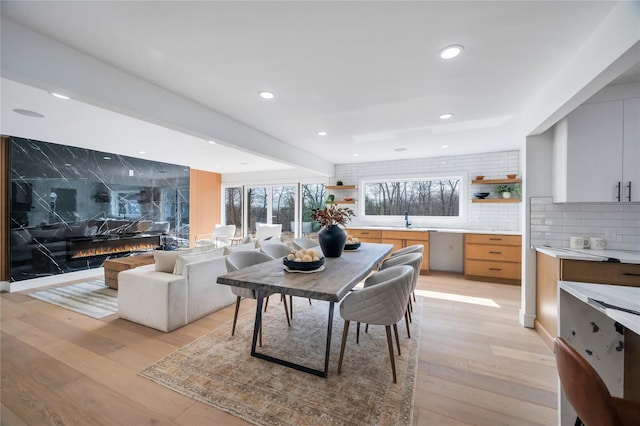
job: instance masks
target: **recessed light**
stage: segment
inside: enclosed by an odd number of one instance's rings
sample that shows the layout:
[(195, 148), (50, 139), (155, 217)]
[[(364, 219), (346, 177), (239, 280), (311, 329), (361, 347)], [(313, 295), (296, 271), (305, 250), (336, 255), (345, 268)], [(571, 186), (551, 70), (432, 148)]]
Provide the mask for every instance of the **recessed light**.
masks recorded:
[(103, 159), (106, 160), (111, 160), (111, 157), (109, 156), (103, 156)]
[(317, 134), (319, 136), (326, 136), (329, 134), (325, 131), (318, 131)]
[(359, 156), (360, 155), (356, 153), (354, 154), (351, 155), (355, 157)]
[(461, 45), (451, 45), (444, 48), (440, 51), (440, 54), (441, 58), (446, 59), (450, 59), (454, 58), (460, 54), (464, 49), (465, 48)]
[(67, 100), (71, 99), (67, 96), (59, 93), (54, 92), (50, 92), (51, 95), (60, 99)]
[(265, 91), (262, 91), (258, 92), (259, 96), (264, 99), (273, 99), (275, 96), (273, 92)]
[(146, 152), (144, 151), (137, 151), (138, 154), (146, 154)]
[(446, 145), (442, 145), (441, 148), (447, 148), (450, 146)]
[(399, 148), (394, 149), (394, 151), (398, 152), (402, 152), (407, 151), (407, 148), (401, 147)]
[(441, 114), (440, 114), (439, 118), (444, 120), (452, 118), (455, 115), (452, 113), (443, 113)]
[(208, 139), (208, 143), (211, 144), (215, 145), (217, 143), (215, 141), (209, 140)]
[(243, 165), (248, 165), (248, 163), (246, 162), (241, 162), (238, 164)]
[(30, 117), (37, 118), (43, 118), (46, 117), (42, 114), (35, 111), (24, 109), (13, 109), (13, 111), (19, 114)]

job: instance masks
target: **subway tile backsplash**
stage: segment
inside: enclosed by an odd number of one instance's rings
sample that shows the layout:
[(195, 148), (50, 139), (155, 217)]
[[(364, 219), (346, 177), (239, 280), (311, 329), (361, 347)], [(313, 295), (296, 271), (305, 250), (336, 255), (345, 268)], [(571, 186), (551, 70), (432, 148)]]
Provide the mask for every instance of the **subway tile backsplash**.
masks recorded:
[[(472, 203), (473, 194), (477, 192), (491, 192), (490, 198), (496, 198), (495, 185), (472, 185), (470, 181), (478, 175), (483, 175), (487, 179), (506, 178), (507, 174), (515, 173), (520, 177), (520, 166), (519, 151), (505, 151), (499, 152), (465, 155), (363, 163), (355, 163), (336, 165), (336, 178), (341, 180), (346, 184), (358, 184), (358, 178), (417, 176), (421, 175), (428, 176), (461, 173), (465, 174), (467, 178), (465, 189), (464, 201), (466, 210), (466, 222), (446, 225), (430, 222), (422, 221), (418, 218), (411, 218), (414, 227), (430, 226), (463, 229), (510, 231), (520, 231), (520, 215), (521, 203)], [(359, 217), (352, 219), (352, 225), (358, 225), (363, 224)]]
[(551, 197), (532, 197), (530, 205), (530, 221), (531, 241), (533, 245), (545, 245), (555, 247), (569, 248), (569, 236), (601, 237), (607, 239), (608, 249), (627, 250), (640, 250), (640, 203), (564, 203), (554, 204)]

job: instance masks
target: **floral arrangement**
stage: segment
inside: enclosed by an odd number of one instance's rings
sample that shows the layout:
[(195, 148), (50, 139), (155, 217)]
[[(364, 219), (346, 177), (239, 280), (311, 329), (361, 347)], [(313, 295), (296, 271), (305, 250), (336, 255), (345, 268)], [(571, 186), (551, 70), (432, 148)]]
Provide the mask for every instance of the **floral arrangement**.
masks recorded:
[(509, 184), (501, 184), (496, 187), (496, 192), (499, 193), (507, 192), (512, 193), (517, 195), (521, 195), (521, 189), (519, 185)]
[(334, 204), (329, 204), (321, 209), (312, 209), (311, 219), (317, 222), (322, 227), (329, 227), (335, 225), (344, 225), (352, 219), (350, 218), (355, 216), (354, 212), (348, 208), (341, 208)]

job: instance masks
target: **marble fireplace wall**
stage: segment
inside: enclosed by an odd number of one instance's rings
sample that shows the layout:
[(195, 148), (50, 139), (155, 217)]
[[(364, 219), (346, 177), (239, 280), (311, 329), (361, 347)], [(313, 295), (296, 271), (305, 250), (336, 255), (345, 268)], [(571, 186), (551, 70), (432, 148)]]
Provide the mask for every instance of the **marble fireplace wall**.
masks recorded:
[[(113, 240), (121, 240), (121, 246), (140, 248), (154, 240), (150, 235), (168, 234), (179, 239), (189, 239), (189, 167), (163, 163), (80, 148), (9, 136), (11, 176), (10, 190), (11, 266), (11, 281), (15, 281), (99, 267), (106, 257), (130, 254), (126, 248), (112, 248), (118, 246)], [(69, 248), (79, 243), (98, 248), (94, 253), (76, 258), (70, 255)], [(109, 241), (108, 250), (99, 250), (102, 241)]]

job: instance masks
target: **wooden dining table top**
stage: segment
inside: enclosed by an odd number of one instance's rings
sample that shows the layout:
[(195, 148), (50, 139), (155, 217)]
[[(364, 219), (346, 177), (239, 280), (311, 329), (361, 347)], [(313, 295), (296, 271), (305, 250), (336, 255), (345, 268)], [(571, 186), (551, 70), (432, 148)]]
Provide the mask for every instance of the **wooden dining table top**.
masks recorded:
[(355, 251), (344, 251), (339, 258), (325, 258), (324, 269), (308, 273), (286, 271), (283, 262), (282, 258), (258, 264), (222, 275), (217, 278), (217, 283), (271, 293), (277, 293), (333, 302), (338, 302), (355, 286), (362, 280), (367, 277), (377, 264), (389, 254), (393, 248), (393, 244), (362, 243), (359, 249)]

